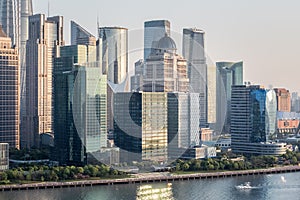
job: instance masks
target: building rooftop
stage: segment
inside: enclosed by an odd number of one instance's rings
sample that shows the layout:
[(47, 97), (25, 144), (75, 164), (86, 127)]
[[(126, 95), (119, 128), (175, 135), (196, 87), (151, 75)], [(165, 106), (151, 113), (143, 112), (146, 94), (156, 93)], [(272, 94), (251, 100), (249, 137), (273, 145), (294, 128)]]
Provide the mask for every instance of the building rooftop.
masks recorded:
[(160, 49), (169, 49), (176, 50), (177, 48), (176, 49), (176, 44), (173, 39), (166, 34), (164, 37), (159, 40), (157, 48)]

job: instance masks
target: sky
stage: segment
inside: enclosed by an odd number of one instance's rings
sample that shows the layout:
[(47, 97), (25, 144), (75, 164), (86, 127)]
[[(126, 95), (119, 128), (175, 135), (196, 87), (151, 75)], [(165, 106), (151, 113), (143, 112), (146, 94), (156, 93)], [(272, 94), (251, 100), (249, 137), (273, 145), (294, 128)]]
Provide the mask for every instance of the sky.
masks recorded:
[(296, 0), (285, 1), (281, 0), (189, 0), (182, 1), (178, 0), (151, 0), (146, 1), (136, 0), (119, 1), (113, 0), (49, 0), (49, 5), (47, 0), (33, 0), (34, 13), (42, 13), (48, 15), (48, 9), (51, 16), (58, 15), (64, 16), (66, 44), (69, 44), (69, 38), (70, 20), (74, 20), (93, 34), (97, 36), (97, 20), (101, 26), (121, 26), (129, 29), (129, 66), (132, 70), (134, 61), (142, 57), (143, 33), (143, 27), (144, 21), (156, 19), (168, 19), (171, 23), (172, 36), (175, 40), (179, 50), (182, 42), (181, 36), (183, 28), (197, 27), (205, 31), (205, 47), (208, 59), (212, 62), (223, 61), (244, 61), (244, 80), (249, 81), (253, 84), (261, 84), (267, 87), (283, 87), (288, 89), (292, 92), (300, 92), (300, 11), (300, 1)]

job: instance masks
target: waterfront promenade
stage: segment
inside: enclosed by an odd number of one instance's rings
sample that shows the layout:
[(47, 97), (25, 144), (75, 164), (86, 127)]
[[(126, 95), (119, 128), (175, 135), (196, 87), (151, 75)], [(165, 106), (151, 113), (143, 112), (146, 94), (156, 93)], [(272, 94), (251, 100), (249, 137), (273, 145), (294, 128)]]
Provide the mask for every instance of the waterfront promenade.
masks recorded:
[(296, 172), (300, 172), (300, 166), (283, 166), (285, 167), (280, 167), (264, 169), (246, 170), (233, 171), (215, 172), (206, 172), (191, 174), (174, 175), (174, 174), (167, 172), (157, 173), (143, 173), (132, 175), (135, 177), (129, 178), (117, 179), (95, 180), (84, 180), (68, 182), (46, 182), (26, 184), (22, 184), (0, 185), (0, 191), (30, 190), (41, 189), (67, 188), (74, 187), (84, 187), (100, 185), (130, 184), (133, 184), (163, 182), (182, 181), (187, 180), (208, 179), (221, 178), (241, 176), (255, 175), (266, 174), (289, 173)]

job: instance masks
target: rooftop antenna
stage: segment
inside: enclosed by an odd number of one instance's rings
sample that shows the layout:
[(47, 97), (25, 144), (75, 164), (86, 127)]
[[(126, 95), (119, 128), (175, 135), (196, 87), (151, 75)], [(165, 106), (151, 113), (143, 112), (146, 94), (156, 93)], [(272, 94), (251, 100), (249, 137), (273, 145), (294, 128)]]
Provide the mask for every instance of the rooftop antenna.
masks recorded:
[(97, 26), (98, 38), (100, 34), (99, 28), (100, 28), (99, 14), (98, 12), (97, 15)]

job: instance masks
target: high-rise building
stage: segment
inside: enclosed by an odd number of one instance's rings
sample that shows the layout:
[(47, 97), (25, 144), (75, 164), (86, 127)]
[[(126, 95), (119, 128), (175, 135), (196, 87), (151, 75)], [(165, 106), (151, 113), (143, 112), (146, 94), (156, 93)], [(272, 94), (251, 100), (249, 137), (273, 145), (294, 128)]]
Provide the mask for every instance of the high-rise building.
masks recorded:
[(229, 133), (230, 131), (230, 121), (231, 115), (230, 117), (231, 97), (231, 87), (234, 85), (243, 85), (243, 62), (217, 62), (216, 65), (216, 119), (217, 125), (216, 123), (216, 128), (217, 132), (224, 133)]
[[(21, 118), (25, 113), (25, 83), (26, 79), (25, 75), (26, 71), (26, 42), (28, 39), (28, 17), (33, 14), (32, 5), (32, 0), (0, 0), (0, 21), (3, 27), (4, 32), (12, 39), (12, 45), (19, 47), (20, 69), (20, 112)], [(22, 117), (21, 122), (22, 124)]]
[(88, 45), (95, 46), (96, 44), (96, 40), (95, 36), (94, 36), (86, 30), (81, 26), (75, 22), (73, 21), (71, 21), (71, 45), (80, 45), (80, 44), (84, 45)]
[[(167, 95), (167, 143), (168, 160), (179, 158), (188, 148), (200, 145), (199, 121), (200, 112), (199, 105), (199, 93), (189, 93), (189, 83), (186, 60), (181, 56), (176, 53), (177, 48), (173, 39), (165, 33), (163, 37), (158, 40), (152, 48), (150, 53), (146, 60), (136, 62), (135, 67), (135, 74), (132, 78), (132, 91), (143, 91), (142, 94), (152, 94), (159, 93)], [(135, 133), (141, 131), (137, 126), (137, 130), (133, 129), (135, 127), (126, 121), (127, 125), (127, 129), (122, 129), (120, 134), (120, 128), (115, 126), (115, 136), (126, 135), (125, 133)], [(139, 99), (133, 98), (129, 101), (142, 101)], [(142, 99), (143, 101), (148, 101), (155, 102), (155, 99), (150, 100)], [(145, 136), (139, 133), (143, 140)], [(149, 124), (149, 129), (151, 129), (151, 124)], [(116, 114), (120, 111), (115, 110)], [(135, 117), (139, 115), (131, 115)], [(141, 149), (139, 145), (137, 149)], [(130, 110), (129, 113), (133, 113)], [(129, 138), (131, 141), (135, 141)]]
[(279, 155), (285, 153), (285, 144), (273, 144), (269, 143), (269, 137), (276, 132), (276, 95), (274, 90), (267, 90), (258, 85), (232, 85), (231, 106), (231, 148), (234, 153), (257, 154)]
[(102, 63), (102, 72), (107, 75), (108, 84), (107, 87), (107, 120), (108, 130), (113, 130), (113, 102), (115, 90), (116, 88), (113, 86), (125, 85), (123, 91), (128, 91), (129, 87), (127, 82), (128, 66), (128, 29), (120, 27), (100, 27), (98, 30), (99, 37), (98, 44), (98, 48), (97, 46), (98, 51), (97, 56), (98, 61)]
[(20, 12), (20, 0), (3, 0), (1, 1), (0, 2), (0, 15), (2, 27), (7, 36), (11, 38), (12, 42), (12, 44), (17, 46), (18, 48), (20, 45), (20, 27), (21, 23), (20, 18), (21, 17)]
[(158, 41), (166, 35), (170, 36), (170, 22), (167, 20), (154, 20), (150, 21), (146, 21), (144, 24), (144, 60), (146, 60), (156, 47), (158, 43)]
[(157, 45), (155, 49), (148, 57), (145, 64), (145, 72), (143, 80), (143, 91), (148, 92), (188, 92), (189, 79), (187, 73), (187, 67), (186, 60), (181, 56), (175, 53), (177, 49), (175, 43), (173, 39), (166, 35), (159, 40)]
[(283, 112), (291, 112), (291, 98), (289, 90), (288, 90), (284, 88), (274, 88), (275, 92), (276, 92), (277, 102), (277, 110)]
[(191, 29), (183, 29), (183, 46), (182, 53), (183, 57), (187, 60), (188, 70), (188, 77), (190, 82), (189, 86), (189, 91), (195, 93), (199, 93), (200, 115), (200, 127), (205, 129), (208, 125), (208, 116), (207, 109), (208, 105), (207, 100), (207, 68), (205, 52), (204, 41), (204, 31), (199, 29), (193, 28)]
[(209, 65), (207, 69), (207, 87), (208, 85), (207, 96), (208, 105), (207, 107), (208, 123), (213, 126), (215, 126), (216, 122), (216, 116), (217, 118), (216, 109), (217, 105), (216, 104), (216, 95), (217, 97), (216, 88), (216, 79), (217, 75), (216, 70), (216, 66), (214, 65)]
[(23, 147), (30, 147), (35, 146), (39, 147), (40, 143), (40, 134), (53, 132), (52, 125), (53, 120), (52, 89), (52, 75), (54, 58), (59, 56), (59, 47), (64, 45), (63, 36), (63, 17), (59, 16), (46, 18), (44, 14), (38, 14), (29, 17), (29, 38), (26, 45), (26, 112), (23, 118), (21, 140)]
[(163, 162), (167, 161), (168, 151), (167, 153), (168, 141), (168, 116), (167, 93), (159, 93), (153, 92), (145, 93), (139, 92), (141, 93), (116, 93), (114, 97), (114, 137), (115, 143), (120, 149), (120, 156), (121, 162), (136, 161), (142, 161), (149, 160)]
[(0, 26), (0, 114), (0, 143), (9, 143), (10, 147), (20, 149), (20, 133), (19, 129), (20, 117), (20, 79), (19, 81), (20, 70), (18, 49), (16, 47), (12, 47), (12, 42), (10, 38), (4, 33)]
[(109, 81), (115, 84), (119, 84), (125, 81), (128, 71), (128, 29), (120, 27), (99, 27), (99, 37), (102, 41), (102, 50), (103, 70), (104, 74), (107, 74), (108, 81)]
[(135, 64), (135, 72), (133, 76), (131, 78), (131, 92), (136, 92), (143, 91), (143, 87), (144, 83), (143, 84), (144, 72), (144, 64), (145, 64), (143, 60), (141, 59), (142, 60), (138, 60)]
[(168, 157), (171, 159), (176, 159), (186, 151), (189, 147), (199, 146), (200, 142), (199, 123), (199, 95), (196, 93), (188, 93), (176, 92), (174, 93), (168, 93)]
[(102, 147), (107, 147), (107, 130), (106, 111), (107, 107), (106, 102), (107, 83), (106, 75), (102, 75), (101, 69), (96, 61), (87, 63), (89, 48), (85, 45), (73, 45), (61, 47), (61, 52), (60, 57), (55, 59), (54, 78), (54, 126), (56, 158), (61, 164), (66, 164), (83, 165), (89, 163), (89, 155), (100, 151)]

